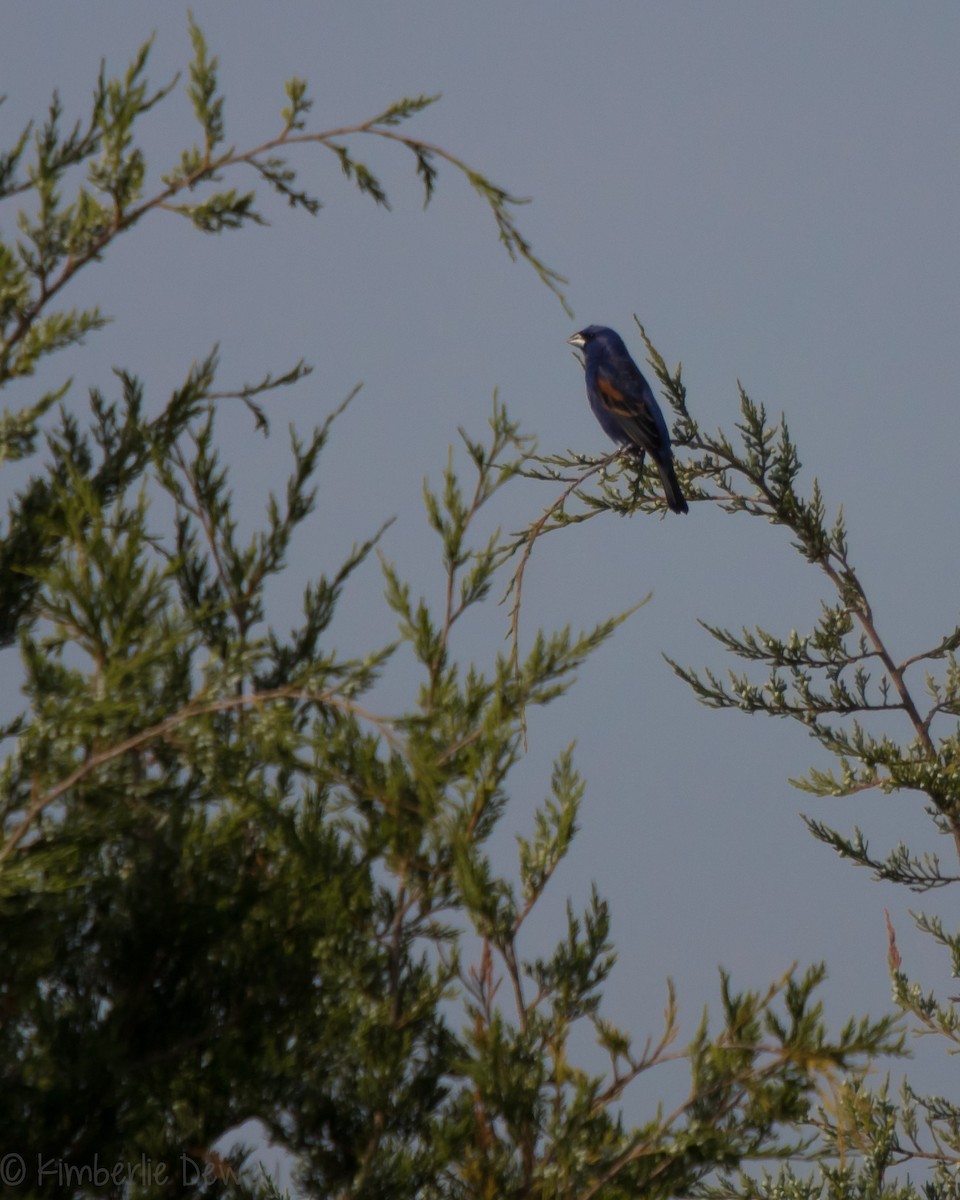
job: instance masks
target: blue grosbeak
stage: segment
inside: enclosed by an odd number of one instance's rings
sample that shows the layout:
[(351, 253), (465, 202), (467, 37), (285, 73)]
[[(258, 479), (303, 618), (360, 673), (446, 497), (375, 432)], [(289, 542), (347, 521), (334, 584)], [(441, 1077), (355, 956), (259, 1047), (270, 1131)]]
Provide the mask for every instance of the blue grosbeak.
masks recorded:
[(668, 507), (676, 513), (686, 513), (688, 508), (675, 474), (669, 433), (661, 411), (645, 378), (630, 356), (620, 336), (608, 327), (591, 325), (570, 337), (567, 342), (583, 351), (586, 389), (591, 409), (609, 438), (638, 453), (641, 461), (645, 452), (649, 453), (659, 471)]

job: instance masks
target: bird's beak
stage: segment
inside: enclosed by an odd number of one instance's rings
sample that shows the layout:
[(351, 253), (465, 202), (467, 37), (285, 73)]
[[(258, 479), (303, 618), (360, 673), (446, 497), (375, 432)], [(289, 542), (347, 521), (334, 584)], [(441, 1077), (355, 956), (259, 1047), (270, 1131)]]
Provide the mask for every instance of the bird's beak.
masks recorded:
[(577, 348), (582, 348), (584, 345), (584, 339), (581, 333), (578, 332), (566, 339), (567, 343)]

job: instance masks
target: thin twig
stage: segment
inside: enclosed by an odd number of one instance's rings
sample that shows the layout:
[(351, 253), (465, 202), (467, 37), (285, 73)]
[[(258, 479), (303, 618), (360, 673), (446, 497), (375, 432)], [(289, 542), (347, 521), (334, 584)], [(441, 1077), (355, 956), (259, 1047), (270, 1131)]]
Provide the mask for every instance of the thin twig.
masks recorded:
[[(515, 677), (520, 678), (519, 642), (519, 625), (524, 574), (535, 542), (552, 516), (562, 509), (567, 499), (593, 475), (605, 468), (622, 453), (619, 448), (570, 481), (558, 498), (546, 509), (542, 515), (525, 533), (523, 539), (523, 549), (519, 563), (510, 583), (514, 598), (510, 614), (511, 663)], [(526, 747), (526, 729), (525, 706), (521, 705), (520, 716), (520, 727)]]

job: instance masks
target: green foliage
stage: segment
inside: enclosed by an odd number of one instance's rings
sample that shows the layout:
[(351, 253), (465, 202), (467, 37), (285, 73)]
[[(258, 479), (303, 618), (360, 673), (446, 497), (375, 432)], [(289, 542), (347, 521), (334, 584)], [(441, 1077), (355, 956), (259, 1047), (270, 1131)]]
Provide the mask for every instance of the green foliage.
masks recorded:
[[(722, 975), (719, 1011), (680, 1046), (677, 1002), (670, 986), (661, 1031), (640, 1045), (603, 1016), (603, 990), (616, 963), (608, 905), (595, 888), (582, 908), (568, 901), (565, 933), (550, 947), (530, 931), (576, 834), (584, 787), (569, 747), (558, 754), (546, 797), (518, 843), (518, 878), (496, 861), (491, 840), (511, 800), (512, 773), (525, 751), (525, 712), (566, 694), (580, 665), (628, 614), (583, 630), (536, 630), (522, 655), (517, 634), (523, 569), (538, 535), (582, 518), (562, 512), (570, 495), (624, 513), (653, 504), (644, 475), (602, 479), (597, 497), (582, 488), (614, 455), (569, 478), (562, 498), (519, 539), (488, 527), (488, 502), (521, 475), (558, 476), (495, 398), (488, 434), (453, 451), (438, 485), (425, 484), (426, 516), (440, 543), (444, 577), (437, 596), (422, 594), (383, 550), (384, 525), (306, 585), (298, 626), (284, 634), (271, 624), (269, 600), (314, 509), (316, 479), (341, 406), (308, 435), (291, 434), (289, 476), (253, 536), (240, 535), (231, 474), (216, 437), (223, 410), (243, 403), (257, 431), (270, 435), (262, 398), (305, 377), (306, 365), (218, 391), (216, 351), (192, 367), (156, 416), (148, 419), (137, 375), (118, 370), (110, 395), (93, 388), (83, 416), (62, 387), (3, 419), (0, 441), (6, 460), (44, 454), (11, 504), (0, 554), (0, 639), (19, 649), (24, 711), (3, 732), (16, 741), (0, 768), (0, 1117), (7, 1147), (28, 1164), (27, 1195), (277, 1195), (241, 1149), (221, 1158), (218, 1141), (252, 1116), (294, 1157), (307, 1195), (355, 1197), (666, 1197), (688, 1193), (754, 1161), (794, 1160), (814, 1139), (834, 1157), (881, 1125), (882, 1101), (863, 1084), (871, 1060), (902, 1045), (889, 1019), (855, 1021), (831, 1035), (816, 996), (823, 971), (790, 972), (767, 990), (740, 992)], [(492, 210), (501, 240), (556, 292), (560, 278), (536, 258), (513, 221), (514, 197), (443, 149), (399, 131), (434, 100), (406, 98), (359, 126), (311, 133), (306, 83), (289, 80), (279, 136), (247, 152), (228, 147), (216, 62), (192, 17), (188, 94), (203, 133), (150, 197), (138, 120), (177, 83), (149, 92), (147, 42), (121, 79), (99, 78), (89, 122), (64, 133), (57, 99), (39, 133), (29, 126), (0, 161), (0, 199), (27, 198), (18, 240), (0, 240), (0, 386), (31, 375), (43, 359), (101, 327), (100, 311), (56, 308), (70, 279), (155, 210), (177, 212), (213, 234), (259, 221), (253, 193), (218, 186), (227, 173), (246, 164), (292, 205), (316, 214), (320, 201), (300, 189), (286, 153), (302, 143), (329, 149), (361, 191), (386, 205), (386, 189), (352, 150), (357, 139), (393, 140), (411, 152), (429, 202), (442, 162), (459, 170)], [(744, 397), (745, 462), (764, 488), (759, 499), (722, 495), (733, 510), (775, 511), (813, 561), (826, 561), (853, 595), (842, 532), (821, 533), (822, 502), (803, 504), (794, 492), (796, 458), (784, 426), (775, 437)], [(345, 658), (332, 642), (331, 619), (376, 548), (397, 640)], [(482, 662), (458, 659), (452, 634), (503, 588), (513, 592), (513, 639)], [(691, 1080), (685, 1099), (634, 1124), (622, 1112), (632, 1085), (664, 1063), (685, 1061)], [(401, 648), (417, 675), (408, 700), (390, 715), (378, 711), (376, 685)], [(905, 1122), (923, 1112), (944, 1140), (956, 1132), (950, 1106), (911, 1095)], [(816, 651), (842, 674), (847, 632), (835, 612)], [(755, 637), (752, 655), (775, 654), (783, 672), (803, 663), (804, 645)], [(903, 981), (903, 996), (943, 1033), (949, 1013)], [(198, 1174), (169, 1188), (157, 1171), (190, 1161)], [(678, 389), (675, 406), (688, 447), (698, 435)], [(840, 692), (844, 714), (866, 694), (866, 681)], [(129, 1164), (125, 1181), (98, 1176), (102, 1164)], [(592, 1042), (607, 1067), (587, 1066)]]
[[(842, 510), (832, 518), (817, 480), (805, 496), (800, 487), (801, 461), (784, 417), (775, 421), (739, 387), (740, 418), (736, 437), (703, 429), (689, 410), (680, 366), (672, 373), (640, 326), (652, 368), (674, 415), (673, 436), (682, 453), (677, 470), (686, 495), (696, 502), (712, 503), (731, 515), (745, 514), (787, 529), (796, 552), (822, 572), (829, 588), (811, 632), (771, 632), (761, 626), (736, 631), (702, 623), (716, 643), (747, 666), (723, 676), (667, 661), (706, 706), (798, 720), (835, 761), (834, 769), (814, 768), (794, 785), (818, 797), (842, 797), (873, 789), (923, 795), (935, 833), (948, 837), (954, 853), (960, 855), (960, 710), (959, 627), (946, 633), (936, 645), (899, 661), (891, 653), (852, 559)], [(800, 1174), (789, 1164), (776, 1175), (741, 1174), (710, 1181), (697, 1189), (703, 1196), (764, 1198), (945, 1197), (960, 1195), (960, 1108), (940, 1097), (920, 1095), (905, 1080), (899, 1105), (889, 1101), (886, 1086), (870, 1089), (863, 1080), (835, 1082), (817, 1117), (797, 1113), (787, 1121), (815, 1132), (818, 1175)], [(565, 485), (558, 499), (515, 541), (523, 556), (512, 585), (519, 591), (523, 567), (537, 536), (609, 512), (625, 515), (663, 508), (653, 472), (626, 458), (611, 477), (607, 473), (617, 453), (596, 461), (565, 455), (536, 459), (524, 467), (527, 476)], [(932, 850), (912, 851), (902, 843), (877, 856), (859, 827), (846, 835), (820, 820), (804, 818), (812, 834), (854, 865), (869, 867), (875, 877), (923, 892), (960, 882)], [(960, 1022), (960, 997), (941, 998), (912, 981), (904, 971), (891, 924), (890, 965), (894, 1002), (922, 1033), (945, 1039), (949, 1053), (956, 1052)], [(950, 933), (938, 916), (918, 913), (915, 925), (949, 953), (951, 975), (960, 974), (960, 932)], [(921, 1193), (903, 1170), (907, 1164), (931, 1164)], [(900, 740), (892, 731), (891, 716), (900, 718)], [(571, 496), (581, 504), (567, 512)]]
[[(305, 1187), (319, 1195), (505, 1194), (514, 1189), (619, 1195), (641, 1186), (661, 1196), (746, 1153), (779, 1154), (778, 1125), (805, 1110), (819, 1075), (895, 1045), (887, 1021), (830, 1040), (809, 997), (815, 980), (788, 980), (765, 996), (725, 994), (722, 1027), (676, 1052), (677, 1016), (671, 997), (662, 1036), (639, 1052), (601, 1016), (602, 988), (614, 964), (607, 907), (596, 891), (553, 951), (524, 957), (524, 924), (572, 843), (583, 786), (568, 749), (559, 758), (531, 837), (520, 840), (520, 888), (500, 876), (485, 847), (509, 801), (508, 775), (522, 753), (522, 711), (566, 691), (576, 667), (613, 629), (541, 634), (518, 676), (502, 652), (488, 671), (452, 658), (450, 633), (490, 591), (505, 548), (473, 532), (486, 502), (519, 471), (527, 446), (504, 408), (495, 406), (488, 444), (465, 440), (476, 481), (466, 492), (451, 461), (426, 508), (441, 540), (447, 579), (437, 609), (383, 560), (388, 596), (423, 677), (410, 710), (389, 720), (362, 703), (393, 651), (384, 646), (360, 660), (341, 660), (326, 638), (335, 603), (376, 539), (305, 592), (303, 625), (284, 638), (265, 623), (267, 581), (282, 574), (293, 536), (312, 511), (314, 476), (332, 424), (294, 443), (285, 501), (271, 500), (264, 531), (239, 542), (227, 470), (216, 449), (215, 361), (196, 367), (164, 418), (189, 396), (194, 410), (177, 440), (164, 444), (138, 414), (136, 381), (125, 379), (126, 426), (139, 421), (154, 482), (175, 506), (173, 529), (157, 526), (142, 482), (106, 493), (68, 459), (54, 493), (58, 552), (31, 574), (37, 590), (20, 634), (27, 706), (16, 751), (5, 763), (0, 921), (4, 939), (3, 1123), (13, 1143), (81, 1167), (95, 1160), (171, 1162), (197, 1145), (209, 1156), (218, 1136), (254, 1112), (299, 1159)], [(635, 1129), (623, 1125), (614, 1107), (636, 1077), (686, 1052), (694, 1078), (688, 1103)], [(120, 424), (119, 409), (94, 396), (91, 435), (67, 421), (50, 445), (84, 446)], [(608, 1077), (576, 1066), (572, 1042), (584, 1022), (611, 1058)], [(479, 958), (471, 964), (460, 928), (465, 919), (479, 937)], [(447, 1014), (455, 997), (463, 1002), (463, 1030)], [(495, 1000), (506, 981), (511, 1009)]]
[[(386, 189), (370, 168), (356, 158), (352, 145), (359, 137), (397, 143), (411, 153), (428, 203), (436, 187), (438, 162), (454, 167), (484, 199), (495, 219), (501, 239), (511, 256), (527, 262), (567, 308), (561, 289), (564, 280), (538, 258), (517, 225), (512, 210), (522, 202), (445, 149), (400, 131), (400, 126), (421, 114), (438, 98), (421, 96), (400, 100), (375, 117), (356, 125), (325, 131), (308, 131), (307, 121), (312, 105), (304, 79), (288, 80), (280, 134), (245, 151), (226, 146), (224, 99), (219, 87), (216, 56), (210, 56), (202, 32), (191, 17), (190, 30), (194, 56), (189, 68), (188, 95), (202, 130), (202, 144), (184, 150), (177, 165), (161, 174), (162, 190), (145, 197), (146, 152), (138, 140), (140, 118), (173, 91), (178, 79), (151, 93), (145, 76), (152, 41), (145, 42), (122, 77), (108, 78), (101, 69), (88, 122), (63, 132), (61, 103), (55, 93), (45, 123), (35, 132), (31, 122), (0, 160), (0, 198), (29, 194), (35, 202), (35, 213), (19, 212), (20, 239), (0, 238), (0, 387), (15, 378), (31, 375), (42, 358), (102, 327), (106, 319), (98, 309), (53, 311), (51, 304), (77, 271), (103, 255), (113, 241), (157, 209), (181, 213), (203, 232), (215, 233), (263, 222), (253, 190), (215, 188), (226, 172), (246, 166), (294, 206), (316, 215), (321, 201), (297, 185), (297, 173), (286, 154), (302, 146), (314, 145), (334, 152), (344, 173), (379, 204), (389, 207)], [(33, 158), (21, 175), (32, 133)], [(65, 202), (61, 193), (69, 187), (74, 199)], [(77, 168), (85, 170), (83, 181), (75, 183)]]
[(224, 139), (223, 113), (224, 97), (218, 94), (217, 59), (209, 57), (204, 35), (190, 13), (189, 26), (194, 58), (190, 66), (190, 82), (188, 93), (197, 119), (203, 128), (205, 141), (203, 158), (208, 161), (212, 152)]

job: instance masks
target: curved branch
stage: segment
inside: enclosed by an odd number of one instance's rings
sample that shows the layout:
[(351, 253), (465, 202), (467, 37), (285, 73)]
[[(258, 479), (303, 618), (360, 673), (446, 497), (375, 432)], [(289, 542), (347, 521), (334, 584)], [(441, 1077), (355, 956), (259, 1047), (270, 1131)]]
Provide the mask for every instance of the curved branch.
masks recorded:
[(98, 768), (136, 749), (164, 738), (181, 725), (196, 718), (234, 709), (250, 707), (282, 700), (297, 700), (340, 709), (373, 724), (391, 745), (398, 746), (399, 742), (388, 719), (373, 714), (333, 690), (315, 692), (299, 687), (287, 686), (208, 701), (196, 701), (161, 721), (112, 746), (88, 755), (81, 764), (55, 786), (42, 793), (35, 787), (34, 795), (24, 817), (0, 848), (0, 864), (14, 851), (37, 818), (43, 811)]

